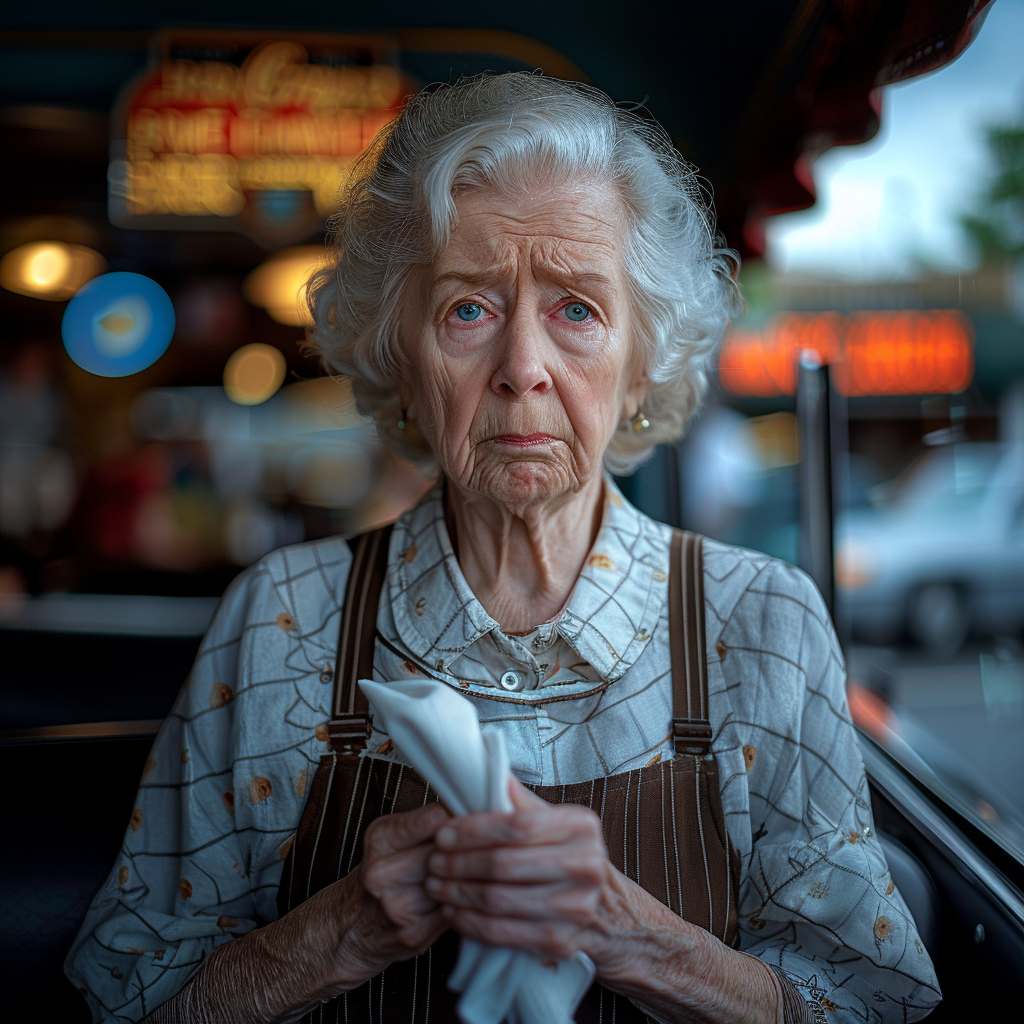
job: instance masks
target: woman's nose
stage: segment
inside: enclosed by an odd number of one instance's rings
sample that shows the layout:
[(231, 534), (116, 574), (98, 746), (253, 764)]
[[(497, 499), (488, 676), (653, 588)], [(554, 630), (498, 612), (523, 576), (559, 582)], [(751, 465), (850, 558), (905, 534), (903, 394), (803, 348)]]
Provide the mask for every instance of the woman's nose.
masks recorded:
[(500, 363), (492, 378), (491, 385), (495, 392), (508, 396), (524, 397), (532, 392), (543, 394), (552, 386), (552, 380), (545, 362), (544, 353), (545, 348), (540, 325), (527, 316), (518, 313), (510, 319), (501, 339), (503, 347)]

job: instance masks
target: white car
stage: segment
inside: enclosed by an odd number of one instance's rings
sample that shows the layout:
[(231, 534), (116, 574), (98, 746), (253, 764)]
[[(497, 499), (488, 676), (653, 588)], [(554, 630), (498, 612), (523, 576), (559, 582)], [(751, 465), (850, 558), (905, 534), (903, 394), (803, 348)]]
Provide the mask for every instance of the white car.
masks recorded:
[(891, 485), (887, 486), (877, 508), (847, 512), (838, 522), (835, 571), (840, 613), (847, 616), (856, 634), (875, 643), (891, 643), (906, 631), (933, 655), (949, 656), (958, 652), (972, 630), (989, 634), (1011, 634), (1024, 627), (1024, 444), (956, 443), (927, 452)]

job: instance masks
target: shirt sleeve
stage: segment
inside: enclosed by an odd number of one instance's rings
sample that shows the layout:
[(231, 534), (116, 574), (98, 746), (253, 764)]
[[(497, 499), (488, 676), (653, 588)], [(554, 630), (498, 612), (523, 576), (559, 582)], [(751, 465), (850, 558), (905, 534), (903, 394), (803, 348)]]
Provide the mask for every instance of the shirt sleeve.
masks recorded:
[(194, 668), (158, 734), (147, 763), (116, 864), (93, 901), (65, 964), (66, 974), (85, 996), (96, 1021), (138, 1021), (174, 995), (214, 948), (263, 923), (257, 890), (262, 879), (255, 863), (263, 856), (256, 847), (269, 841), (281, 846), (289, 834), (267, 835), (254, 811), (270, 781), (241, 775), (234, 781), (239, 735), (245, 724), (237, 700), (246, 683), (248, 655), (241, 655), (247, 639), (261, 626), (287, 615), (266, 570), (259, 565), (242, 574), (227, 591), (200, 648)]
[(741, 949), (784, 971), (805, 997), (818, 999), (831, 1022), (902, 1022), (923, 1019), (941, 1000), (934, 970), (911, 915), (892, 880), (874, 826), (866, 775), (846, 699), (844, 661), (829, 617), (817, 589), (804, 573), (783, 563), (773, 563), (759, 583), (764, 597), (759, 628), (763, 681), (760, 720), (766, 724), (748, 756), (753, 847), (749, 868), (740, 890)]

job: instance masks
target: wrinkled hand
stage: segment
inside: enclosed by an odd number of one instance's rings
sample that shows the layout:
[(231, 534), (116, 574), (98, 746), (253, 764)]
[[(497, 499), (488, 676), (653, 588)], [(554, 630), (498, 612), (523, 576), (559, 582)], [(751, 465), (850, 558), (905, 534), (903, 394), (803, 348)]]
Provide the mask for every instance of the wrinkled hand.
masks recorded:
[(548, 805), (512, 780), (513, 813), (482, 813), (453, 818), (438, 804), (380, 818), (367, 829), (362, 865), (278, 920), (219, 947), (176, 995), (152, 1013), (146, 1022), (229, 1024), (242, 1020), (263, 1024), (295, 1020), (325, 1001), (361, 985), (390, 964), (423, 952), (451, 925), (463, 935), (488, 944), (523, 949), (543, 959), (567, 959), (582, 950), (594, 960), (599, 980), (665, 1021), (712, 1024), (777, 1024), (781, 1019), (779, 981), (761, 961), (732, 950), (699, 928), (688, 924), (615, 869), (608, 859), (599, 818), (579, 805)]
[(355, 966), (359, 973), (371, 978), (390, 963), (408, 959), (426, 950), (450, 925), (437, 901), (424, 890), (428, 858), (435, 849), (434, 838), (436, 831), (451, 819), (441, 804), (433, 803), (413, 811), (382, 816), (371, 823), (365, 832), (363, 861), (351, 874), (336, 884), (345, 889), (339, 895), (348, 907), (356, 906), (355, 920), (347, 913), (343, 931), (339, 938), (339, 958), (350, 972)]
[(641, 927), (633, 883), (620, 874), (609, 861), (599, 817), (587, 808), (573, 804), (552, 805), (539, 798), (513, 779), (509, 788), (515, 810), (511, 813), (479, 813), (451, 819), (435, 836), (437, 850), (429, 856), (426, 894), (442, 903), (442, 913), (460, 934), (485, 943), (522, 949), (538, 957), (567, 959), (582, 950), (592, 957), (601, 975), (603, 967), (610, 970), (623, 955), (622, 939)]
[(239, 1021), (266, 1024), (294, 1021), (326, 1001), (363, 984), (393, 962), (408, 959), (429, 947), (450, 926), (437, 902), (425, 893), (426, 861), (434, 849), (434, 835), (451, 817), (441, 805), (434, 803), (415, 810), (383, 817), (370, 824), (364, 837), (364, 859), (357, 868), (277, 920), (216, 948), (178, 993), (148, 1016), (145, 1024), (235, 1024)]
[(460, 934), (488, 944), (522, 949), (542, 959), (567, 959), (582, 950), (595, 962), (598, 980), (607, 987), (633, 999), (652, 1017), (682, 1024), (777, 1024), (781, 1019), (779, 982), (761, 961), (728, 948), (707, 932), (685, 921), (616, 869), (609, 860), (599, 816), (577, 804), (549, 805), (513, 779), (510, 785), (513, 813), (478, 813), (450, 819), (434, 836), (436, 849), (427, 859), (426, 895), (441, 902), (441, 913)]

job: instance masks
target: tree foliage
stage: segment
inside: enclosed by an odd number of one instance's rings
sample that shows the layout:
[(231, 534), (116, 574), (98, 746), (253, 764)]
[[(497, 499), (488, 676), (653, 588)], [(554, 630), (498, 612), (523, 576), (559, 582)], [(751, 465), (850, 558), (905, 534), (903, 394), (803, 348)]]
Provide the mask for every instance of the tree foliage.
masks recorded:
[(986, 140), (993, 166), (993, 172), (980, 198), (975, 211), (961, 218), (961, 224), (980, 250), (984, 260), (1024, 257), (1024, 114), (1018, 123), (991, 127), (986, 132)]

